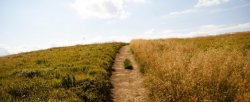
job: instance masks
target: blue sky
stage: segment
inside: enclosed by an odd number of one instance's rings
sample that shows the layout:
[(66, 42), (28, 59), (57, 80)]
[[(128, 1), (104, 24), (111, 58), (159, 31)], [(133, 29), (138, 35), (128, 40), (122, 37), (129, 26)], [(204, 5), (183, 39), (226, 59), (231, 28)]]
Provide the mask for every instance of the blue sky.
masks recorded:
[(250, 31), (250, 0), (0, 0), (0, 52), (16, 53), (53, 47), (100, 42), (113, 41), (123, 41), (128, 42), (132, 39), (141, 38), (149, 39), (160, 38), (183, 37), (189, 37), (211, 35), (229, 32), (246, 31)]

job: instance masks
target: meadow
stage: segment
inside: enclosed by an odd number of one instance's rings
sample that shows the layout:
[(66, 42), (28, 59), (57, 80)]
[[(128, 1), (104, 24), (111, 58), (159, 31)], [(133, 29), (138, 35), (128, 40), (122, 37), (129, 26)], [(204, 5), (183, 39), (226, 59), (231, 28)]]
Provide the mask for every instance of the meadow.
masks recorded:
[(136, 58), (140, 65), (141, 72), (144, 73), (145, 85), (148, 90), (148, 95), (150, 99), (150, 102), (235, 102), (250, 102), (250, 32), (239, 32), (237, 33), (220, 35), (218, 36), (214, 36), (191, 38), (155, 39), (157, 40), (144, 40), (142, 39), (134, 40), (129, 44)]
[(109, 80), (111, 74), (112, 68), (116, 54), (121, 47), (125, 45), (124, 43), (105, 43), (102, 44), (78, 45), (74, 46), (53, 48), (44, 50), (30, 52), (17, 54), (4, 57), (0, 57), (0, 102), (14, 102), (22, 101), (33, 102), (37, 101), (60, 102), (69, 102), (101, 102), (110, 100), (110, 90), (112, 86)]

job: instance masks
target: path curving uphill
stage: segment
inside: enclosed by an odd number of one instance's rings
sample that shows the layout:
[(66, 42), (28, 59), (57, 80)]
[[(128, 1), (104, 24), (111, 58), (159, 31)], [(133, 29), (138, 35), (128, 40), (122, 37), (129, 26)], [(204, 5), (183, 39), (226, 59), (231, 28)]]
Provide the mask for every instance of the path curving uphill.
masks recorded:
[[(133, 55), (132, 54), (129, 45), (122, 47), (116, 57), (115, 62), (113, 66), (114, 71), (112, 73), (111, 80), (112, 86), (113, 84), (112, 94), (113, 102), (146, 102), (146, 90), (143, 84), (143, 77), (139, 70), (138, 64), (136, 62)], [(129, 59), (132, 63), (133, 66), (133, 70), (124, 69), (123, 62), (125, 59)]]

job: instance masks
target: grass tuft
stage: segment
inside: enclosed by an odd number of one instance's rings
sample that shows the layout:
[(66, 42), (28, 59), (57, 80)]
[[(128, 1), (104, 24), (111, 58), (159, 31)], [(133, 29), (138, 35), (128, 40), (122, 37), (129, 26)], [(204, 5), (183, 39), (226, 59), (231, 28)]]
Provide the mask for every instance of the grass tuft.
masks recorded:
[(124, 62), (124, 67), (125, 69), (129, 69), (132, 70), (133, 68), (131, 61), (129, 59), (125, 59)]
[(68, 74), (61, 79), (61, 83), (63, 87), (68, 89), (69, 88), (74, 86), (75, 84), (75, 77), (72, 75), (68, 75)]

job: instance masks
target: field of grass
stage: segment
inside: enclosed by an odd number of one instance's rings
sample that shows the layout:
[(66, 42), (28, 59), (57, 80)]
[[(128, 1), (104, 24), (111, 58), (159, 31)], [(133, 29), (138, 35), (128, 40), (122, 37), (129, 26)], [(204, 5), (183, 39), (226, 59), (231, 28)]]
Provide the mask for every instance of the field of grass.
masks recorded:
[(133, 40), (130, 45), (137, 60), (141, 66), (141, 71), (144, 72), (146, 88), (150, 91), (148, 95), (152, 102), (174, 102), (178, 101), (185, 102), (207, 101), (218, 102), (231, 102), (233, 101), (250, 102), (250, 32), (241, 32), (239, 33), (225, 35), (204, 37), (181, 39), (169, 39), (147, 40)]
[(108, 101), (109, 99), (111, 84), (108, 77), (110, 77), (115, 56), (119, 49), (126, 44), (122, 43), (107, 43), (103, 44), (80, 45), (68, 47), (52, 48), (50, 49), (12, 55), (0, 58), (0, 102), (19, 101), (24, 101), (31, 102), (40, 101), (59, 102), (63, 101), (78, 102), (78, 101), (97, 102)]

